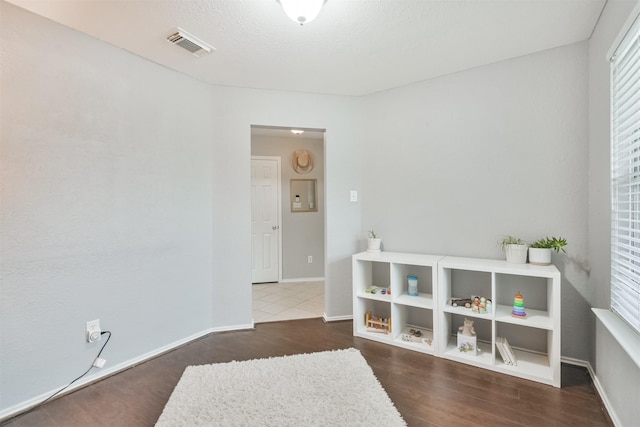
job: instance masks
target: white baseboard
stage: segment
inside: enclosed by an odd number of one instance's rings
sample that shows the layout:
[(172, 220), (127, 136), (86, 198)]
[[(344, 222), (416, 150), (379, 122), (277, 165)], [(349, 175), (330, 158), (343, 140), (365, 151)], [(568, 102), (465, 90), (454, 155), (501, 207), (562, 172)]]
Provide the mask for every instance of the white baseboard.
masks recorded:
[(352, 315), (340, 316), (335, 316), (329, 317), (325, 312), (323, 315), (323, 320), (325, 323), (337, 321), (352, 320), (353, 316)]
[[(100, 371), (96, 375), (77, 381), (55, 397), (56, 398), (98, 381), (151, 359), (176, 348), (214, 332), (224, 332), (229, 331), (254, 329), (253, 323), (249, 325), (233, 325), (224, 327), (210, 328), (205, 330), (151, 351), (142, 355)], [(35, 406), (65, 386), (66, 383), (49, 391), (41, 394), (33, 398), (7, 408), (0, 411), (0, 422), (1, 422)]]
[(590, 365), (588, 368), (590, 373), (595, 387), (606, 409), (611, 420), (616, 427), (622, 427), (622, 423), (620, 421), (603, 388), (599, 380)]
[(592, 379), (595, 388), (606, 410), (614, 425), (614, 426), (618, 427), (618, 426), (622, 427), (622, 424), (616, 414), (599, 380), (596, 375), (594, 370), (590, 362), (572, 358), (565, 357), (561, 357), (561, 362), (578, 366), (585, 367), (588, 371)]
[(584, 360), (561, 356), (561, 362), (564, 363), (587, 368), (592, 375), (593, 371), (589, 362)]
[(297, 278), (283, 279), (279, 281), (279, 283), (283, 283), (302, 282), (314, 282), (323, 281), (326, 279), (323, 277), (316, 277), (314, 278)]
[[(244, 324), (212, 328), (209, 329), (203, 334), (199, 336), (202, 336), (209, 334), (209, 333), (224, 332), (254, 329), (255, 327), (253, 320), (250, 324)], [(191, 341), (196, 338), (186, 340), (186, 342)]]

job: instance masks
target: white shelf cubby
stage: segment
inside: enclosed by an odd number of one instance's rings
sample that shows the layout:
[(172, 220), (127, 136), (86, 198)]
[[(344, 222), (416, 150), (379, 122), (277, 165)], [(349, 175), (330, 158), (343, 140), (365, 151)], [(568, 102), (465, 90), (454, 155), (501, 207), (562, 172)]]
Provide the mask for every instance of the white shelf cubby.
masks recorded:
[[(441, 298), (437, 303), (443, 308), (439, 312), (440, 319), (437, 323), (444, 326), (439, 332), (442, 346), (447, 342), (447, 349), (441, 356), (460, 362), (555, 386), (560, 388), (560, 274), (555, 266), (538, 266), (527, 264), (513, 264), (500, 260), (484, 260), (473, 258), (446, 257), (438, 263), (439, 275), (438, 285)], [(448, 335), (460, 325), (465, 317), (474, 320), (476, 329), (485, 329), (489, 324), (489, 331), (478, 335), (478, 340), (486, 342), (487, 347), (478, 358), (454, 350)], [(450, 296), (468, 298), (477, 292), (491, 300), (492, 311), (481, 315), (469, 309), (450, 306)], [(496, 347), (496, 338), (505, 336), (517, 360), (517, 365), (508, 365), (504, 363)], [(523, 295), (526, 314), (526, 318), (518, 318), (511, 315), (514, 299), (517, 292)], [(466, 291), (472, 292), (468, 295), (458, 295)], [(480, 328), (476, 325), (485, 325)]]
[[(432, 332), (436, 329), (434, 303), (437, 291), (437, 261), (442, 258), (438, 256), (387, 252), (373, 253), (364, 252), (353, 256), (352, 260), (353, 264), (354, 322), (354, 335), (426, 353), (436, 354), (436, 344)], [(389, 313), (391, 320), (391, 334), (384, 334), (366, 331), (365, 314), (373, 309), (383, 313)], [(408, 274), (418, 277), (418, 296), (413, 296), (408, 293)], [(365, 291), (374, 286), (389, 289), (391, 294), (378, 292), (374, 294)], [(419, 330), (421, 335), (407, 340), (406, 334), (412, 329)], [(373, 300), (379, 305), (373, 305)], [(377, 317), (382, 314), (374, 313)]]

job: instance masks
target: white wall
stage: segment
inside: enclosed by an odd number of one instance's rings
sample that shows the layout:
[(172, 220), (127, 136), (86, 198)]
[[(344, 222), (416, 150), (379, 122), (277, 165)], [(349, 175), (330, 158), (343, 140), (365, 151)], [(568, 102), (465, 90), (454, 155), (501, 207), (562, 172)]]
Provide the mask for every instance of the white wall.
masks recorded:
[(84, 341), (85, 321), (100, 318), (103, 329), (110, 329), (114, 335), (104, 353), (108, 368), (212, 327), (211, 297), (212, 217), (212, 102), (208, 86), (0, 1), (2, 46), (0, 138), (1, 251), (0, 346), (0, 410), (65, 385), (89, 367), (99, 347)]
[(363, 176), (363, 229), (374, 228), (382, 237), (384, 250), (505, 259), (497, 242), (502, 235), (515, 235), (528, 241), (551, 235), (561, 235), (568, 239), (569, 256), (554, 256), (553, 261), (562, 272), (562, 355), (583, 359), (587, 358), (590, 333), (579, 326), (589, 317), (587, 274), (582, 268), (587, 255), (588, 77), (588, 44), (580, 43), (466, 71), (374, 95), (367, 100), (369, 124)]
[[(260, 135), (253, 135), (251, 139), (251, 155), (274, 156), (280, 157), (281, 161), (282, 222), (281, 226), (282, 234), (282, 276), (283, 280), (292, 279), (319, 278), (324, 276), (324, 192), (324, 148), (322, 139), (307, 138), (303, 136), (289, 137), (279, 137)], [(291, 212), (291, 179), (317, 179), (316, 194), (316, 212)], [(306, 174), (299, 174), (293, 169), (292, 152), (306, 148), (311, 154), (314, 160), (314, 168)], [(308, 264), (307, 256), (312, 256), (313, 262)]]
[(1, 197), (2, 271), (0, 345), (0, 416), (66, 384), (91, 364), (98, 346), (84, 343), (84, 322), (96, 318), (115, 335), (104, 354), (109, 367), (122, 365), (171, 344), (208, 331), (251, 326), (250, 211), (250, 124), (291, 125), (327, 129), (324, 157), (326, 161), (326, 314), (329, 319), (351, 315), (350, 256), (357, 250), (360, 226), (360, 204), (349, 203), (349, 189), (359, 189), (361, 125), (360, 101), (350, 98), (228, 88), (214, 88), (37, 16), (1, 1), (2, 33)]
[[(606, 308), (610, 307), (610, 182), (610, 71), (607, 55), (616, 37), (638, 1), (609, 0), (601, 16), (589, 44), (589, 148), (590, 154), (589, 173), (589, 257), (591, 268), (589, 282), (590, 296), (589, 300), (594, 307)], [(589, 359), (596, 372), (597, 380), (608, 398), (615, 416), (623, 425), (633, 425), (637, 422), (640, 412), (637, 402), (631, 403), (631, 397), (640, 395), (640, 370), (601, 323), (592, 316), (589, 323), (594, 334)]]

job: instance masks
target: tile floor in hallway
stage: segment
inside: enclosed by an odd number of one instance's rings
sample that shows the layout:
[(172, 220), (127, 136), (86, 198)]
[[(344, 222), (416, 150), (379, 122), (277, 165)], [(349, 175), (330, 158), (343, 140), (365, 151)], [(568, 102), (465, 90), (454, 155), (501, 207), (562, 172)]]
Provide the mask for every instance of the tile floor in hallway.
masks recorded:
[(253, 310), (253, 319), (255, 323), (285, 320), (322, 317), (324, 313), (324, 281), (314, 281), (312, 282), (289, 282), (258, 284), (252, 285)]

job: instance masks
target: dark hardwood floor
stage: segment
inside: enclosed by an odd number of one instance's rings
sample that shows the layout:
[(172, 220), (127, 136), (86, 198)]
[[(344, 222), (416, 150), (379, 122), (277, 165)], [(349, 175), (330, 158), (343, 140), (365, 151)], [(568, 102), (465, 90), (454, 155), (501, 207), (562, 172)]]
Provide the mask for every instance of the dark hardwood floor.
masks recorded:
[(353, 347), (359, 349), (409, 426), (607, 426), (612, 425), (602, 406), (586, 369), (569, 365), (562, 365), (562, 389), (556, 388), (472, 367), (423, 354), (353, 337), (351, 321), (324, 324), (320, 318), (293, 321), (257, 324), (255, 330), (211, 334), (163, 355), (50, 402), (31, 412), (2, 423), (6, 427), (42, 426), (114, 426), (118, 427), (153, 426), (161, 413), (173, 389), (187, 366), (321, 351)]

